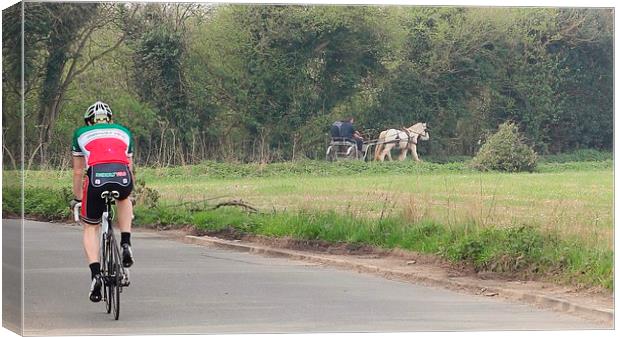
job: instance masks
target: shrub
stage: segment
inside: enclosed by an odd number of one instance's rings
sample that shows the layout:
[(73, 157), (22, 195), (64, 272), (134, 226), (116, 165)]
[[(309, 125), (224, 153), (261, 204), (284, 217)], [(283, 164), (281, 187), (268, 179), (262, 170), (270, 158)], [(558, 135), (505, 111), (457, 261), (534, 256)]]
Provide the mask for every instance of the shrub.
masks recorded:
[(134, 189), (133, 193), (137, 204), (146, 206), (150, 208), (157, 207), (160, 196), (159, 192), (157, 190), (147, 187), (144, 178), (135, 180)]
[(536, 168), (537, 160), (537, 155), (529, 146), (524, 143), (519, 133), (516, 125), (510, 122), (506, 122), (501, 125), (496, 133), (490, 137), (486, 143), (481, 148), (478, 153), (471, 162), (472, 167), (482, 171), (494, 170), (501, 171), (514, 172), (527, 171), (531, 172)]

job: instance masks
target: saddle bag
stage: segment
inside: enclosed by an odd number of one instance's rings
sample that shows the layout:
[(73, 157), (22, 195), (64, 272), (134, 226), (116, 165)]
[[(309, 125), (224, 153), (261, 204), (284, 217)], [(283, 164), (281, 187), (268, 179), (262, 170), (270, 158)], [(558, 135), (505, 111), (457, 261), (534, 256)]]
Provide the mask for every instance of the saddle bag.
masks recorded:
[(98, 164), (90, 167), (87, 173), (88, 174), (91, 185), (95, 187), (99, 187), (108, 184), (115, 184), (126, 187), (130, 185), (131, 181), (131, 174), (128, 166), (120, 163), (108, 163), (104, 164)]

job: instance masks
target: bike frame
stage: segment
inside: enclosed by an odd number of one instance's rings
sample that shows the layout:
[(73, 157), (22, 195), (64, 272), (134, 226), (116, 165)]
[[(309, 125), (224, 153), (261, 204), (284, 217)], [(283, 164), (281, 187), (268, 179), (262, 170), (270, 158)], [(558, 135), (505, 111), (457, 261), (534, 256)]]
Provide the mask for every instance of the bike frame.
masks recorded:
[[(111, 224), (113, 219), (112, 204), (114, 201), (114, 196), (112, 192), (104, 191), (101, 196), (106, 202), (106, 208), (102, 216), (100, 235), (101, 240), (100, 253), (101, 257), (100, 261), (104, 261), (105, 250), (108, 246), (106, 244), (109, 239), (111, 242), (111, 237), (114, 236)], [(116, 192), (116, 193), (118, 197), (118, 192)], [(109, 247), (113, 249), (115, 248)]]
[[(114, 308), (115, 319), (118, 321), (120, 301), (119, 293), (122, 293), (123, 287), (129, 286), (129, 273), (120, 263), (121, 256), (119, 247), (114, 236), (112, 223), (113, 219), (113, 211), (112, 206), (114, 202), (118, 197), (118, 191), (104, 191), (101, 196), (105, 200), (106, 206), (105, 210), (102, 215), (100, 235), (101, 239), (100, 254), (100, 260), (102, 264), (102, 271), (104, 275), (104, 300), (106, 303), (106, 309), (108, 313)], [(112, 293), (113, 290), (118, 293)]]

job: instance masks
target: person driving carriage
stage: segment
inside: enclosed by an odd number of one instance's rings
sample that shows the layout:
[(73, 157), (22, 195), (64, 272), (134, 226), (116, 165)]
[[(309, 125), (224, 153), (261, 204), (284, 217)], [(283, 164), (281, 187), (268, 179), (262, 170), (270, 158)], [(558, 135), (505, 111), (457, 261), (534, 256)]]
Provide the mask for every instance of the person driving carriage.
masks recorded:
[(362, 151), (363, 138), (359, 132), (355, 130), (353, 125), (354, 121), (354, 117), (352, 117), (339, 121), (334, 122), (331, 127), (330, 132), (333, 141), (336, 138), (341, 138), (356, 143), (358, 151)]

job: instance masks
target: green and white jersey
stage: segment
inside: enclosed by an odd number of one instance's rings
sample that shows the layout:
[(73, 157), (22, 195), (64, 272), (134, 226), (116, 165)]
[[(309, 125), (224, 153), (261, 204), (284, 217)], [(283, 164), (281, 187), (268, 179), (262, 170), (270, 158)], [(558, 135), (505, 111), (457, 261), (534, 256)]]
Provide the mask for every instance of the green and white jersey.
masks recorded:
[(133, 142), (131, 132), (126, 128), (118, 124), (99, 123), (94, 125), (84, 126), (77, 129), (74, 134), (72, 144), (72, 152), (73, 156), (84, 156), (88, 167), (98, 164), (105, 163), (119, 163), (128, 164), (133, 152)]

